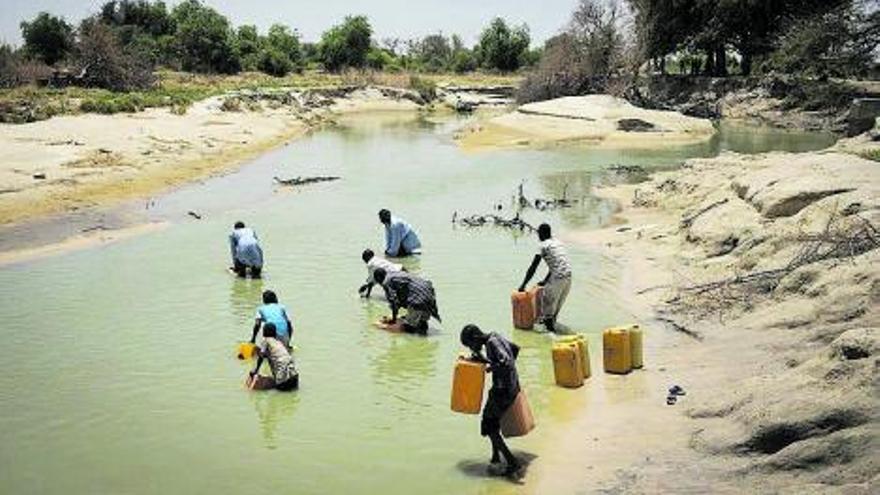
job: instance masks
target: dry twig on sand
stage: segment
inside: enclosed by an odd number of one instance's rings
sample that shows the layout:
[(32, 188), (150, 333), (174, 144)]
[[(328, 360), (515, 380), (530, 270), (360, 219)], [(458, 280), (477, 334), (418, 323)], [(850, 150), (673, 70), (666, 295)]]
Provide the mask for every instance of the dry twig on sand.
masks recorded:
[(833, 214), (822, 231), (798, 236), (795, 241), (801, 243), (801, 247), (788, 263), (779, 268), (757, 271), (707, 283), (691, 285), (680, 288), (676, 296), (667, 302), (681, 310), (705, 314), (722, 311), (738, 303), (747, 308), (752, 306), (754, 298), (773, 293), (785, 277), (801, 267), (824, 261), (851, 259), (861, 254), (880, 248), (880, 233), (870, 221), (859, 217), (848, 217), (844, 222), (838, 215)]

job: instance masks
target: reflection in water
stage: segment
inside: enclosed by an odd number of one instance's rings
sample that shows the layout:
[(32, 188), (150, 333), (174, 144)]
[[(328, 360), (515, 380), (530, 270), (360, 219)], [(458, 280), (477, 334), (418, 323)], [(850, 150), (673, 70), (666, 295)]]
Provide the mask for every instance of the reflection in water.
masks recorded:
[[(256, 308), (261, 304), (264, 284), (262, 279), (240, 279), (230, 275), (230, 307), (236, 322), (245, 326), (253, 322)], [(243, 328), (242, 335), (247, 332)], [(279, 300), (284, 296), (279, 294)]]
[(290, 420), (295, 413), (299, 399), (298, 392), (258, 391), (249, 392), (259, 422), (262, 435), (267, 448), (274, 449), (278, 447), (277, 438), (278, 429), (281, 424)]

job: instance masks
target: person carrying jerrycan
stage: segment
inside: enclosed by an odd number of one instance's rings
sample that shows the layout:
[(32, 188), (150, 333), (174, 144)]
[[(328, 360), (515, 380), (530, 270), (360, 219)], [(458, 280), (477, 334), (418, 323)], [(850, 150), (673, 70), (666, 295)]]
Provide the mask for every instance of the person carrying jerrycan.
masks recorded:
[[(470, 324), (461, 329), (460, 342), (472, 351), (472, 360), (488, 364), (487, 373), (492, 373), (492, 386), (489, 391), (488, 398), (484, 406), (481, 423), (481, 435), (489, 437), (492, 449), (489, 469), (492, 474), (503, 474), (509, 476), (515, 476), (519, 474), (522, 465), (510, 451), (501, 434), (501, 419), (515, 401), (520, 390), (516, 361), (519, 351), (518, 346), (495, 332), (485, 333), (476, 325)], [(501, 465), (501, 454), (507, 463), (506, 470)], [(484, 347), (486, 352), (482, 353)]]

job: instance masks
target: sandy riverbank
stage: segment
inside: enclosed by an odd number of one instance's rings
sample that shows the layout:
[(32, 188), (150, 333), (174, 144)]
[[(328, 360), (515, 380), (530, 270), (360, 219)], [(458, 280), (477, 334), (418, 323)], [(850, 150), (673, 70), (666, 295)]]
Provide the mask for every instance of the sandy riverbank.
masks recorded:
[(24, 222), (49, 214), (75, 211), (94, 206), (111, 204), (127, 199), (150, 196), (177, 185), (227, 170), (274, 147), (295, 138), (336, 115), (364, 111), (415, 110), (419, 106), (409, 100), (384, 96), (381, 92), (366, 90), (351, 93), (339, 98), (320, 98), (300, 104), (284, 105), (264, 101), (231, 111), (224, 111), (222, 96), (198, 102), (183, 115), (176, 115), (165, 109), (151, 109), (135, 114), (63, 116), (44, 121), (21, 125), (0, 124), (0, 225)]
[[(647, 369), (621, 379), (630, 391), (642, 389), (638, 399), (624, 406), (615, 405), (613, 415), (604, 413), (600, 399), (568, 432), (560, 434), (556, 446), (536, 468), (532, 492), (685, 493), (876, 493), (880, 466), (880, 385), (878, 378), (880, 308), (880, 237), (873, 228), (880, 223), (880, 169), (874, 161), (832, 151), (798, 154), (775, 153), (753, 156), (727, 154), (717, 158), (689, 160), (681, 170), (658, 174), (645, 184), (602, 188), (597, 194), (616, 200), (621, 206), (614, 224), (602, 230), (577, 233), (567, 238), (620, 262), (624, 274), (619, 296), (631, 302), (635, 318), (648, 327)], [(663, 390), (674, 382), (685, 387), (689, 393), (674, 406), (665, 406)], [(592, 386), (608, 389), (623, 386), (605, 376)], [(704, 285), (727, 280), (716, 287)]]
[(716, 132), (711, 120), (685, 116), (677, 112), (652, 110), (637, 107), (622, 99), (606, 95), (588, 95), (575, 97), (567, 97), (519, 106), (516, 110), (477, 124), (463, 131), (459, 137), (460, 144), (467, 149), (499, 148), (521, 146), (545, 146), (562, 143), (573, 143), (597, 148), (624, 149), (691, 144), (706, 141)]

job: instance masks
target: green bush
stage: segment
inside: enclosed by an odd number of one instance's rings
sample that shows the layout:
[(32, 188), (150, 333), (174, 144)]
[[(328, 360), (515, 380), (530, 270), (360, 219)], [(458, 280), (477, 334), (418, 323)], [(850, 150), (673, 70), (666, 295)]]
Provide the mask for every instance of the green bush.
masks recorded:
[(257, 64), (257, 68), (261, 71), (267, 74), (278, 77), (282, 77), (286, 75), (292, 70), (293, 66), (292, 62), (286, 54), (275, 48), (271, 47), (267, 47), (262, 50), (259, 55)]

